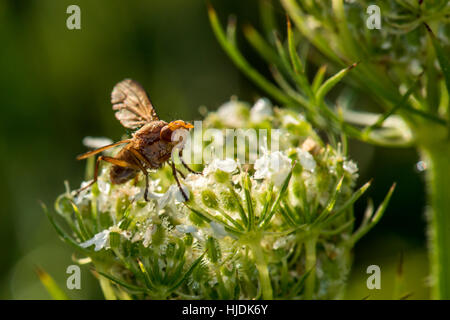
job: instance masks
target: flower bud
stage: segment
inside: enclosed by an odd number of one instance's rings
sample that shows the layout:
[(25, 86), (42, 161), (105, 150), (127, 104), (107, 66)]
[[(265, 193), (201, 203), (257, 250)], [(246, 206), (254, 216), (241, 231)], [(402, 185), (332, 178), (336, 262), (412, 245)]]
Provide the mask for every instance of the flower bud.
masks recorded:
[(201, 227), (205, 225), (205, 220), (204, 222), (203, 218), (193, 211), (192, 210), (189, 216), (189, 220), (196, 226)]
[(237, 211), (238, 208), (236, 200), (234, 196), (231, 192), (225, 191), (224, 191), (220, 193), (220, 197), (223, 208), (227, 211), (233, 212)]
[(72, 204), (69, 198), (64, 194), (60, 196), (59, 196), (55, 204), (55, 208), (57, 213), (63, 216), (67, 214), (71, 215), (73, 211), (73, 209)]
[(209, 237), (206, 243), (207, 253), (209, 260), (213, 263), (217, 263), (221, 257), (221, 252), (220, 247), (218, 242), (215, 238), (211, 237)]
[(189, 234), (186, 234), (183, 240), (184, 240), (185, 245), (189, 247), (190, 246), (193, 244), (193, 238), (192, 234), (188, 233)]
[(228, 183), (226, 182), (230, 181), (230, 174), (226, 172), (219, 169), (214, 172), (214, 176), (215, 180), (219, 183)]
[(174, 243), (169, 243), (167, 246), (165, 254), (167, 258), (168, 257), (172, 258), (175, 254), (176, 250), (175, 245)]
[(116, 232), (110, 232), (109, 237), (109, 244), (111, 248), (116, 249), (119, 247), (120, 243), (120, 233)]
[(156, 231), (152, 234), (152, 244), (156, 246), (158, 246), (164, 243), (165, 237), (165, 229), (160, 225), (156, 226), (154, 227), (156, 227)]
[(228, 277), (233, 277), (231, 276), (235, 275), (236, 269), (235, 269), (233, 264), (226, 264), (222, 266), (221, 269), (222, 274), (223, 274)]
[[(302, 199), (302, 193), (304, 188), (303, 186), (303, 182), (298, 180), (294, 180), (292, 184), (292, 193), (296, 198), (301, 199)], [(305, 198), (304, 200), (306, 200)]]
[(202, 191), (201, 196), (202, 201), (205, 206), (212, 209), (218, 209), (219, 207), (218, 201), (216, 195), (211, 190), (207, 189), (206, 189)]
[(96, 197), (98, 197), (100, 195), (100, 191), (97, 183), (94, 183), (91, 190), (92, 194)]
[(117, 198), (116, 205), (116, 212), (118, 216), (123, 216), (123, 215), (128, 207), (130, 202), (128, 198), (126, 197), (119, 197), (121, 198)]

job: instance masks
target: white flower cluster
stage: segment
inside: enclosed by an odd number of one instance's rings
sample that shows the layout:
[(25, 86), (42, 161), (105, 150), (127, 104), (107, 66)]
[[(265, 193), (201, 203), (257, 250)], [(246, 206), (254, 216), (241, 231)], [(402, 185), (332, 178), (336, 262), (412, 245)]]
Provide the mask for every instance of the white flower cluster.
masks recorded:
[[(204, 122), (206, 127), (228, 128), (261, 127), (282, 131), (282, 141), (280, 150), (259, 149), (254, 164), (241, 163), (237, 158), (215, 158), (201, 167), (201, 175), (185, 171), (182, 187), (189, 200), (185, 201), (168, 165), (151, 173), (148, 203), (143, 198), (144, 178), (133, 179), (122, 185), (110, 184), (108, 165), (102, 170), (96, 185), (73, 198), (60, 198), (57, 206), (62, 216), (69, 220), (80, 248), (95, 261), (99, 259), (105, 271), (105, 261), (111, 261), (108, 271), (112, 280), (118, 277), (134, 287), (148, 287), (140, 297), (166, 298), (170, 296), (212, 298), (256, 298), (258, 277), (262, 261), (255, 264), (260, 248), (266, 256), (264, 264), (270, 262), (274, 277), (272, 281), (281, 281), (279, 275), (282, 259), (289, 259), (292, 269), (286, 281), (297, 283), (304, 267), (305, 259), (301, 249), (305, 235), (301, 233), (308, 225), (316, 226), (315, 222), (334, 203), (342, 204), (351, 196), (357, 171), (357, 166), (331, 147), (324, 144), (302, 115), (287, 110), (274, 108), (268, 99), (259, 99), (251, 109), (247, 104), (234, 99), (226, 103), (215, 113), (210, 113)], [(348, 251), (339, 251), (339, 241), (347, 236), (343, 232), (332, 237), (321, 237), (323, 244), (336, 249), (341, 265), (347, 265)], [(347, 269), (343, 267), (342, 272), (323, 276), (321, 280), (331, 286), (334, 277), (344, 277)], [(160, 277), (164, 272), (173, 277), (173, 283), (183, 283), (176, 291)], [(352, 217), (344, 216), (326, 227), (338, 228), (350, 221)], [(72, 207), (63, 205), (63, 199), (71, 201), (78, 211), (78, 218), (73, 221)], [(333, 262), (322, 252), (318, 257), (323, 268)], [(343, 181), (338, 197), (334, 198), (336, 183)], [(150, 276), (151, 282), (141, 280)]]

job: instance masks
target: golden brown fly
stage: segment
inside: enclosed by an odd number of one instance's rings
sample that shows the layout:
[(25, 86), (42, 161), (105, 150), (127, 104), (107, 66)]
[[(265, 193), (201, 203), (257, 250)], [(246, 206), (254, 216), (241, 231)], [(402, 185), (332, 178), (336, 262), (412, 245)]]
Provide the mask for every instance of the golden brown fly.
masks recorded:
[(159, 119), (144, 89), (135, 80), (125, 79), (114, 86), (111, 96), (112, 109), (116, 111), (115, 116), (125, 128), (136, 130), (130, 139), (123, 140), (85, 153), (77, 157), (78, 160), (84, 159), (116, 146), (125, 145), (114, 158), (102, 155), (97, 158), (93, 180), (77, 192), (79, 192), (91, 186), (97, 181), (100, 161), (104, 161), (112, 164), (110, 171), (110, 181), (114, 184), (122, 184), (133, 178), (140, 172), (144, 174), (146, 181), (144, 197), (148, 202), (149, 177), (148, 170), (160, 169), (166, 162), (170, 162), (173, 175), (184, 198), (187, 202), (188, 197), (182, 188), (178, 178), (177, 173), (184, 177), (181, 172), (176, 169), (174, 162), (170, 160), (175, 147), (179, 152), (182, 165), (190, 172), (195, 173), (182, 159), (182, 148), (180, 144), (182, 139), (172, 142), (172, 135), (176, 130), (181, 128), (189, 130), (194, 126), (182, 120), (178, 120), (168, 123)]

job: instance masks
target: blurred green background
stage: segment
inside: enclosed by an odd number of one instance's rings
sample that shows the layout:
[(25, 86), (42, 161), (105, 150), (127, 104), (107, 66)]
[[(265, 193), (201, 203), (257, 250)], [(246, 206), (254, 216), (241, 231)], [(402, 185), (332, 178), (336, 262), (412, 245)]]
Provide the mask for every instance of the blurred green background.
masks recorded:
[[(215, 40), (208, 22), (205, 1), (201, 0), (100, 0), (92, 1), (58, 0), (0, 0), (0, 88), (1, 92), (0, 141), (0, 211), (0, 299), (49, 299), (48, 295), (39, 282), (34, 270), (36, 266), (44, 268), (65, 289), (66, 267), (72, 263), (72, 250), (59, 240), (39, 205), (40, 200), (52, 208), (54, 199), (64, 191), (63, 181), (68, 180), (73, 188), (78, 186), (84, 176), (84, 163), (75, 160), (75, 156), (85, 150), (81, 142), (84, 136), (106, 136), (117, 141), (125, 131), (114, 118), (109, 101), (111, 90), (115, 83), (127, 77), (136, 79), (147, 89), (161, 119), (200, 119), (198, 108), (203, 105), (213, 110), (233, 95), (252, 102), (262, 94), (238, 72)], [(352, 142), (350, 146), (350, 156), (360, 164), (360, 184), (374, 177), (373, 186), (368, 194), (376, 203), (381, 201), (391, 184), (396, 181), (398, 185), (390, 206), (380, 224), (358, 244), (355, 250), (355, 264), (351, 275), (346, 297), (352, 299), (392, 298), (396, 270), (402, 253), (404, 258), (405, 293), (410, 292), (415, 299), (428, 298), (425, 221), (424, 176), (415, 169), (419, 156), (411, 149), (383, 149)], [(259, 27), (258, 0), (212, 1), (223, 22), (229, 14), (236, 13), (240, 22), (249, 22)], [(99, 288), (88, 268), (82, 268), (82, 290), (65, 290), (70, 297), (83, 299), (102, 298)], [(81, 7), (81, 30), (67, 30), (66, 25), (66, 7), (75, 3)], [(381, 290), (367, 290), (366, 285), (366, 268), (373, 263), (381, 268)], [(268, 69), (242, 40), (243, 53), (266, 75)], [(355, 208), (360, 217), (367, 202), (367, 195)], [(275, 6), (281, 22), (284, 16), (282, 10)]]

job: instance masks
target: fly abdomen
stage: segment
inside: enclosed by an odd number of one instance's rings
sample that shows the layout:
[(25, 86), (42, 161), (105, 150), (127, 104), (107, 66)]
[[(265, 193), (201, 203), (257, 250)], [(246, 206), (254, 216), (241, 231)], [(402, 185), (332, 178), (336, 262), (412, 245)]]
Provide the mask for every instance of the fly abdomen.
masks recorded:
[(113, 184), (122, 184), (128, 181), (136, 176), (137, 172), (135, 169), (130, 168), (126, 168), (115, 165), (111, 167), (110, 172), (110, 179)]
[(132, 157), (130, 152), (126, 146), (117, 154), (116, 159), (121, 160), (129, 164), (129, 167), (126, 167), (117, 165), (113, 165), (110, 170), (110, 179), (113, 184), (122, 184), (126, 182), (135, 177), (137, 173), (135, 161), (134, 157)]

